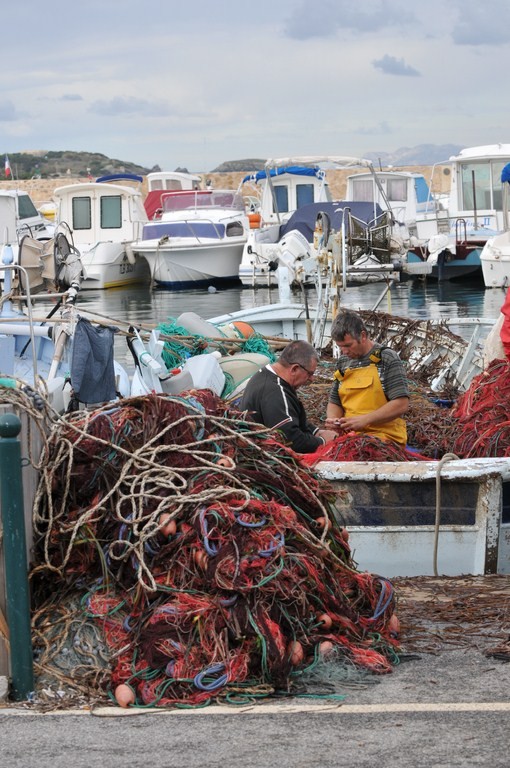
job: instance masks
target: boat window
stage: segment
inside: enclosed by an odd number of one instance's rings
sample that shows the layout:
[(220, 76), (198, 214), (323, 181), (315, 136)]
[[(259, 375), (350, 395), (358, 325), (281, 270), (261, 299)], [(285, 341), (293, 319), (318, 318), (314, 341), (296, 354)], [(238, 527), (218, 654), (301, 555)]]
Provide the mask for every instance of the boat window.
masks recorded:
[(314, 197), (314, 184), (296, 184), (296, 201), (297, 209), (305, 205), (310, 204), (315, 202)]
[(491, 169), (489, 163), (467, 163), (461, 165), (461, 192), (462, 196), (461, 205), (461, 210), (467, 211), (480, 210), (489, 210), (493, 208), (492, 203), (491, 186)]
[(17, 195), (18, 207), (18, 213), (20, 220), (28, 218), (37, 217), (38, 213), (29, 195)]
[(389, 201), (394, 201), (403, 202), (407, 201), (407, 179), (397, 179), (387, 178), (387, 197)]
[(183, 189), (182, 184), (180, 180), (172, 179), (167, 179), (166, 181), (165, 188), (170, 191), (181, 190)]
[(492, 166), (493, 172), (492, 174), (493, 184), (492, 192), (493, 196), (493, 208), (499, 211), (503, 211), (502, 190), (501, 174), (504, 167), (508, 162), (508, 158), (501, 161), (493, 161)]
[(374, 202), (374, 185), (372, 180), (352, 179), (352, 200), (360, 202)]
[(102, 229), (117, 229), (122, 227), (122, 198), (119, 194), (118, 196), (111, 196), (101, 197), (100, 204), (100, 208), (101, 218), (100, 225)]
[(226, 229), (226, 237), (242, 236), (244, 233), (244, 229), (241, 221), (237, 221), (227, 224)]
[(152, 180), (151, 183), (150, 187), (150, 191), (155, 191), (164, 189), (162, 180)]
[(73, 230), (82, 230), (91, 229), (91, 197), (74, 197), (72, 200), (72, 226)]
[(285, 213), (289, 211), (289, 191), (287, 186), (283, 186), (275, 186), (274, 189), (277, 210), (273, 212)]

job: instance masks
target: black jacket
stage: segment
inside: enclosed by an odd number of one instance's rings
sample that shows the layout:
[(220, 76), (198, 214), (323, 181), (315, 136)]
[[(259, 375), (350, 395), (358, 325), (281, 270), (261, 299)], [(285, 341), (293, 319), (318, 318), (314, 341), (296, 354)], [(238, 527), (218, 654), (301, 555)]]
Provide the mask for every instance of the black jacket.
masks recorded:
[(324, 440), (315, 434), (318, 429), (308, 422), (304, 407), (299, 399), (295, 388), (281, 378), (269, 368), (265, 367), (252, 376), (245, 389), (241, 403), (241, 409), (248, 412), (248, 418), (266, 426), (279, 429), (290, 443), (293, 450), (299, 453), (313, 453), (319, 446), (324, 444)]

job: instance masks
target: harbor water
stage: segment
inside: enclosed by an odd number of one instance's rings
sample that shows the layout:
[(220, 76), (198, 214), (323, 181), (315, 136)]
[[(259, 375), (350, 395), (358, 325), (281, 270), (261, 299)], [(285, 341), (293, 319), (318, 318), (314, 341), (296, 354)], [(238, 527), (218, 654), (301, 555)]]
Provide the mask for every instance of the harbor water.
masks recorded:
[[(278, 302), (279, 298), (277, 288), (261, 288), (253, 289), (238, 287), (216, 290), (207, 288), (184, 291), (172, 291), (153, 289), (147, 284), (126, 288), (84, 291), (79, 294), (77, 306), (89, 312), (97, 313), (105, 318), (136, 326), (150, 327), (177, 317), (184, 312), (193, 311), (205, 319), (248, 308)], [(371, 309), (376, 306), (381, 311), (420, 320), (433, 319), (448, 319), (453, 331), (462, 336), (464, 327), (455, 328), (454, 318), (479, 317), (497, 319), (505, 297), (505, 291), (498, 289), (485, 289), (483, 283), (471, 281), (437, 283), (430, 281), (417, 280), (394, 284), (383, 297), (386, 285), (380, 282), (361, 286), (351, 286), (340, 292), (340, 305), (354, 309)], [(116, 342), (116, 358), (122, 364), (130, 366), (132, 360), (123, 340), (120, 335)], [(301, 303), (303, 298), (299, 290), (292, 293), (292, 300)], [(309, 304), (314, 305), (315, 291), (307, 290)]]

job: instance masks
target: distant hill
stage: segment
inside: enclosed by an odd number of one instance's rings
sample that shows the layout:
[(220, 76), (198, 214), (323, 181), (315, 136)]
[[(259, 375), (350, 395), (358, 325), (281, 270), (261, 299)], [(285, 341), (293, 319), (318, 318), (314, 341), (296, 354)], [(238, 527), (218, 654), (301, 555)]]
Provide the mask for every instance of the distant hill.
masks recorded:
[(257, 171), (263, 168), (266, 161), (266, 159), (243, 159), (245, 160), (229, 161), (224, 162), (209, 172), (212, 173), (220, 173), (243, 172), (248, 172)]
[(109, 158), (103, 154), (97, 153), (66, 151), (47, 151), (39, 150), (20, 153), (9, 153), (9, 161), (14, 178), (18, 180), (36, 178), (61, 178), (67, 176), (74, 178), (82, 177), (87, 178), (89, 174), (94, 178), (105, 174), (122, 173), (129, 173), (144, 175), (152, 171), (160, 171), (159, 165), (149, 169), (130, 162)]
[[(390, 153), (386, 152), (369, 152), (363, 153), (363, 157), (372, 161), (374, 165), (401, 167), (410, 166), (431, 166), (437, 163), (446, 163), (450, 156), (458, 154), (463, 147), (459, 145), (448, 144), (442, 145), (423, 144), (412, 148), (404, 147)], [(258, 170), (264, 167), (265, 159), (243, 159), (245, 160), (228, 161), (224, 162), (212, 170), (211, 173), (248, 172)]]
[[(38, 178), (47, 179), (68, 177), (75, 178), (86, 178), (90, 175), (94, 178), (105, 174), (122, 173), (132, 173), (144, 176), (151, 172), (161, 171), (160, 165), (149, 168), (127, 161), (109, 158), (101, 153), (33, 150), (20, 153), (9, 153), (9, 159), (14, 179), (21, 180)], [(412, 148), (404, 147), (392, 152), (367, 152), (362, 156), (373, 161), (374, 166), (428, 166), (447, 161), (450, 156), (458, 154), (463, 146), (450, 144), (442, 145), (422, 144)], [(223, 162), (208, 173), (243, 173), (255, 171), (264, 167), (265, 158), (250, 158)], [(184, 167), (175, 170), (186, 171)]]

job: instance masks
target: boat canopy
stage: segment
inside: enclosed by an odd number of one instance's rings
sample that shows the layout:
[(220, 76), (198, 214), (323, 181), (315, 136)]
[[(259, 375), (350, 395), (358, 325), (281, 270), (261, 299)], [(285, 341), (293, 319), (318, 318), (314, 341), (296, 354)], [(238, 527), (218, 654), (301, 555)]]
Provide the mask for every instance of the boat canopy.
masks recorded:
[(418, 204), (423, 203), (427, 203), (431, 198), (431, 193), (428, 185), (424, 177), (420, 175), (416, 175), (414, 178), (415, 189), (416, 195), (416, 201)]
[(300, 207), (291, 216), (281, 227), (279, 240), (291, 230), (299, 230), (306, 238), (308, 242), (312, 243), (318, 213), (326, 213), (330, 220), (332, 229), (339, 230), (342, 225), (344, 210), (347, 209), (351, 215), (368, 227), (374, 224), (375, 220), (384, 214), (382, 208), (377, 204), (366, 202), (343, 201), (331, 203), (324, 202), (314, 203)]
[(341, 156), (300, 156), (296, 157), (292, 157), (266, 160), (265, 168), (293, 165), (316, 165), (324, 169), (346, 168), (357, 167), (373, 168), (372, 162), (364, 158), (360, 158)]
[(317, 166), (313, 167), (299, 166), (293, 165), (295, 166), (285, 166), (266, 170), (262, 170), (249, 174), (243, 178), (242, 183), (249, 182), (247, 181), (256, 182), (265, 179), (269, 176), (272, 177), (276, 177), (285, 174), (299, 175), (303, 176), (314, 177), (321, 179), (324, 177), (324, 170)]
[(96, 179), (96, 183), (102, 183), (114, 181), (135, 181), (141, 183), (143, 182), (143, 177), (135, 174), (125, 173), (119, 173), (117, 174), (112, 174), (101, 176)]

